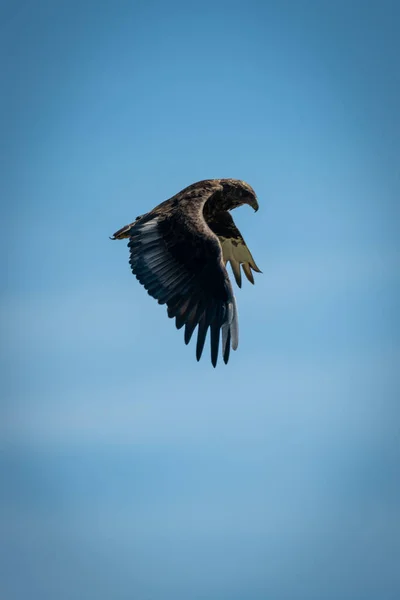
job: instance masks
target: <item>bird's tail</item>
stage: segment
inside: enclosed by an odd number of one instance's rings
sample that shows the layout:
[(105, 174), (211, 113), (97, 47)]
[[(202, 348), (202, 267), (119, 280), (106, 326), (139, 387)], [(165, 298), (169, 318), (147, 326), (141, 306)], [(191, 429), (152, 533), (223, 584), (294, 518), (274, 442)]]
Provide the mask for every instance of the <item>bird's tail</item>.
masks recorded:
[(110, 239), (115, 240), (119, 240), (123, 239), (128, 238), (131, 236), (131, 231), (137, 222), (141, 217), (137, 217), (135, 221), (127, 225), (120, 229), (115, 233), (113, 235)]

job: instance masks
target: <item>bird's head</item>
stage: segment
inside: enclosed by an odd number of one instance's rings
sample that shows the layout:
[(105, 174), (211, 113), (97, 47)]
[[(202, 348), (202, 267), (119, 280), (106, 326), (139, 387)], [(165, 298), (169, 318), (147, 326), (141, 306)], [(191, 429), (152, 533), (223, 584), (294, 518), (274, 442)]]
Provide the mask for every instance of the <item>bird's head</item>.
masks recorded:
[(235, 208), (244, 204), (249, 204), (256, 212), (259, 207), (257, 197), (252, 187), (242, 180), (230, 179), (221, 179), (220, 182), (223, 188), (223, 194), (229, 202), (231, 209)]

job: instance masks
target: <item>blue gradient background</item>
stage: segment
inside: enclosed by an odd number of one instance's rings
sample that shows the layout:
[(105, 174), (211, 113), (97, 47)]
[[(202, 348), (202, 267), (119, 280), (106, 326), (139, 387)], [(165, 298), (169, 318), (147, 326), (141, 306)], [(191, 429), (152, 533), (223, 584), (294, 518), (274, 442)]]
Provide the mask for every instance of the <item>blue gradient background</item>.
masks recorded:
[[(370, 600), (393, 600), (400, 596), (399, 365), (399, 327), (400, 55), (398, 2), (328, 2), (306, 1), (203, 3), (41, 1), (0, 4), (2, 208), (2, 354), (0, 538), (0, 595), (3, 600), (115, 600)], [(238, 291), (241, 343), (228, 366), (211, 367), (208, 356), (197, 365), (193, 349), (130, 274), (127, 247), (108, 238), (114, 231), (195, 180), (230, 176), (250, 181), (259, 196), (260, 212), (239, 208), (234, 217), (264, 274)]]

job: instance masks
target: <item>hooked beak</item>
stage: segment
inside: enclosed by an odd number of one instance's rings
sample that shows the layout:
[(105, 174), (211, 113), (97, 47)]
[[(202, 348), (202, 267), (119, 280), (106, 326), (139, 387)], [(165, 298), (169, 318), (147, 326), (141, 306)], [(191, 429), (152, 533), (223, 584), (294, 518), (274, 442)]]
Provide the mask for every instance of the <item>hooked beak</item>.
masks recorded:
[(253, 208), (255, 212), (257, 212), (259, 208), (259, 204), (258, 203), (257, 198), (253, 198), (248, 204)]

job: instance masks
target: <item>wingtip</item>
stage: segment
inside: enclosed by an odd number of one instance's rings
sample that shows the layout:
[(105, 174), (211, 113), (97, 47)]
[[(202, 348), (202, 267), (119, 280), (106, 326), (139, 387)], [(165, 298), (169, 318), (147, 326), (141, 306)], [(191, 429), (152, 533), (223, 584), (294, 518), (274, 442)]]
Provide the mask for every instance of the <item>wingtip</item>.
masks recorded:
[(246, 277), (253, 285), (254, 283), (254, 278), (249, 263), (245, 263), (247, 262), (241, 264)]
[(262, 272), (259, 268), (255, 263), (250, 263), (250, 265), (253, 270), (254, 271), (258, 273), (262, 273)]

